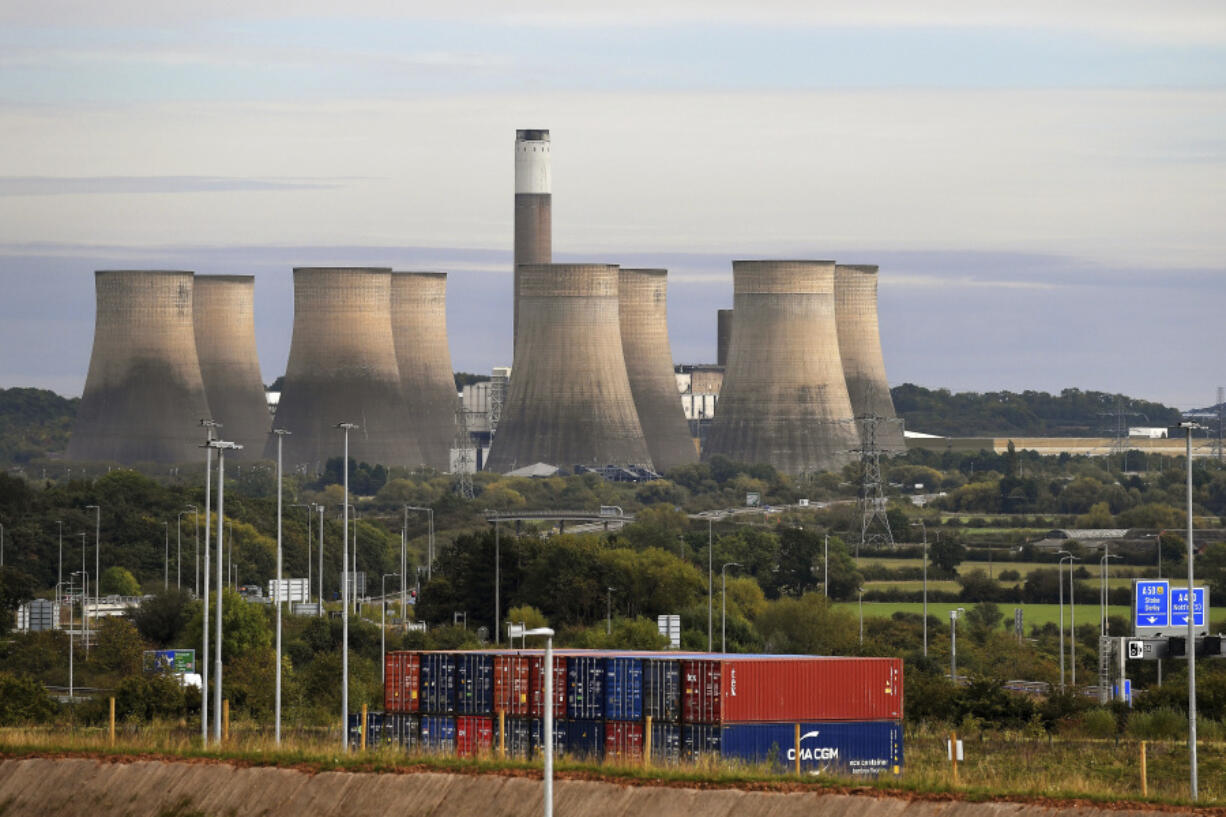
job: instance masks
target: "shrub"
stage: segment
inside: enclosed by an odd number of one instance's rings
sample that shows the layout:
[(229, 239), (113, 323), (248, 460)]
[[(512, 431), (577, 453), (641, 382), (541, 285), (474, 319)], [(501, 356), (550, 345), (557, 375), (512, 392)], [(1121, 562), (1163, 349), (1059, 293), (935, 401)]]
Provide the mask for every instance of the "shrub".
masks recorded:
[(1087, 736), (1097, 738), (1109, 738), (1115, 736), (1117, 728), (1116, 719), (1110, 711), (1102, 708), (1095, 708), (1086, 712), (1082, 720), (1082, 728)]
[(9, 726), (18, 724), (47, 721), (56, 713), (58, 706), (39, 682), (31, 678), (15, 676), (7, 673), (0, 673), (0, 725)]
[(1176, 739), (1187, 733), (1187, 721), (1186, 716), (1171, 708), (1163, 707), (1149, 712), (1139, 712), (1133, 713), (1128, 722), (1128, 733), (1134, 737), (1147, 740)]

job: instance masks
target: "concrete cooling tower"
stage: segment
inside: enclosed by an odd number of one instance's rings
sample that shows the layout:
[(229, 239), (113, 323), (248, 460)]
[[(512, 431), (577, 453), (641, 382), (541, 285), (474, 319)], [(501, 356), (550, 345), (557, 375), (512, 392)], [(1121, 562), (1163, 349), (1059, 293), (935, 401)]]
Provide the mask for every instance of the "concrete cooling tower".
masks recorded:
[(667, 272), (662, 269), (623, 269), (619, 270), (619, 316), (622, 350), (635, 405), (651, 458), (657, 470), (662, 472), (677, 466), (697, 462), (698, 454), (681, 406), (669, 343), (666, 306)]
[(261, 376), (255, 338), (254, 305), (254, 277), (233, 275), (199, 276), (195, 276), (193, 306), (195, 339), (201, 373), (212, 419), (223, 425), (222, 438), (244, 445), (238, 455), (253, 459), (261, 455), (271, 429), (271, 422)]
[(450, 452), (456, 433), (455, 417), (458, 401), (448, 343), (446, 316), (446, 274), (433, 272), (395, 272), (391, 280), (391, 315), (393, 336), (407, 413), (426, 464), (443, 472), (450, 470)]
[[(382, 268), (295, 268), (294, 273), (294, 319), (291, 348), (274, 426), (292, 432), (284, 440), (284, 461), (287, 467), (304, 464), (311, 469), (320, 470), (329, 458), (342, 456), (342, 432), (334, 426), (348, 421), (361, 427), (349, 433), (350, 457), (356, 461), (414, 468), (425, 463), (404, 405), (391, 321), (391, 269)], [(270, 440), (265, 456), (275, 456), (275, 444)]]
[(718, 366), (726, 366), (729, 346), (730, 346), (733, 320), (733, 310), (728, 309), (724, 310), (717, 310), (717, 357), (716, 361)]
[(734, 261), (734, 304), (735, 318), (724, 381), (702, 458), (720, 454), (747, 463), (767, 463), (790, 475), (837, 468), (851, 460), (859, 441), (841, 365), (834, 305), (834, 261)]
[[(886, 374), (880, 340), (877, 303), (878, 267), (874, 265), (840, 265), (835, 268), (835, 308), (839, 345), (847, 388), (855, 416), (874, 414), (882, 418), (896, 418)], [(876, 423), (876, 444), (882, 451), (902, 453), (905, 449), (902, 424), (896, 421)]]
[(90, 365), (67, 454), (74, 461), (112, 461), (121, 463), (202, 461), (200, 420), (210, 416), (197, 354), (193, 324), (193, 273), (188, 271), (116, 270), (96, 272), (96, 325)]
[(501, 473), (541, 461), (566, 468), (576, 465), (652, 465), (635, 406), (622, 349), (618, 313), (618, 266), (594, 264), (538, 264), (519, 267), (521, 305), (520, 332), (509, 390), (486, 468)]
[(520, 264), (547, 264), (552, 261), (551, 238), (551, 192), (550, 131), (541, 129), (516, 130), (515, 155), (514, 268), (513, 286), (514, 290), (514, 329), (513, 342), (517, 342), (519, 322), (520, 296)]

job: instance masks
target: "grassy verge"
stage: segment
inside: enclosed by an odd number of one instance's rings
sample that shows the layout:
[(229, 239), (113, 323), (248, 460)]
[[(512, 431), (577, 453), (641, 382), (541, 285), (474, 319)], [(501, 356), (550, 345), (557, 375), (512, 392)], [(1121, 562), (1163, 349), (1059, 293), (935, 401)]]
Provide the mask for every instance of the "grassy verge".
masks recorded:
[[(1187, 747), (1178, 741), (1155, 741), (1147, 744), (1149, 796), (1141, 797), (1139, 742), (1131, 740), (1091, 740), (989, 732), (964, 736), (965, 760), (959, 764), (959, 783), (955, 785), (946, 755), (944, 730), (912, 729), (906, 734), (904, 775), (873, 780), (832, 777), (799, 779), (764, 766), (706, 760), (697, 764), (645, 767), (637, 763), (599, 763), (562, 759), (556, 765), (558, 776), (644, 784), (791, 790), (798, 788), (842, 790), (855, 789), (895, 792), (906, 797), (954, 797), (971, 800), (1014, 799), (1047, 803), (1082, 801), (1103, 804), (1186, 804), (1189, 772)], [(182, 727), (129, 728), (111, 748), (103, 730), (29, 728), (0, 730), (0, 758), (33, 755), (87, 755), (117, 758), (209, 759), (243, 765), (292, 767), (312, 771), (339, 770), (392, 773), (424, 770), (470, 774), (540, 775), (540, 766), (527, 761), (487, 757), (464, 759), (386, 749), (341, 753), (338, 736), (289, 731), (279, 748), (264, 730), (236, 729), (227, 745), (202, 750), (197, 735)], [(1200, 806), (1226, 808), (1226, 743), (1202, 742), (1199, 754)]]

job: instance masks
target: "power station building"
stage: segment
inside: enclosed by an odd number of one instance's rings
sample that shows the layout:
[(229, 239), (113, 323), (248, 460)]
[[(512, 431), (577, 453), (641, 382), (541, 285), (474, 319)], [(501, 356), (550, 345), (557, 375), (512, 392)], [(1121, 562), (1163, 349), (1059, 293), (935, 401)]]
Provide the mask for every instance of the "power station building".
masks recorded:
[(221, 437), (245, 446), (239, 455), (252, 460), (261, 456), (271, 428), (271, 418), (268, 410), (256, 346), (254, 312), (254, 277), (235, 275), (196, 275), (194, 281), (193, 309), (195, 342), (211, 419), (222, 425)]
[(618, 303), (619, 274), (617, 265), (591, 264), (532, 264), (519, 266), (520, 327), (511, 380), (487, 464), (488, 470), (503, 473), (540, 462), (563, 467), (617, 465), (651, 466), (651, 458), (636, 409), (621, 344)]
[(104, 461), (131, 464), (143, 462), (179, 463), (200, 459), (200, 420), (210, 416), (195, 340), (192, 272), (159, 270), (111, 270), (95, 272), (96, 315), (94, 339), (88, 373), (66, 456), (74, 461)]
[[(328, 459), (342, 454), (342, 433), (336, 424), (353, 423), (359, 427), (348, 434), (351, 459), (394, 466), (417, 467), (426, 462), (405, 407), (391, 320), (392, 274), (389, 268), (295, 268), (293, 334), (285, 378), (273, 426), (292, 432), (283, 440), (286, 467), (301, 465), (318, 472)], [(275, 456), (275, 445), (270, 441), (264, 456)]]
[(391, 279), (391, 312), (392, 330), (406, 411), (426, 465), (444, 472), (451, 470), (450, 452), (456, 438), (456, 415), (459, 405), (448, 342), (446, 314), (447, 274), (436, 272), (394, 272)]
[(655, 469), (662, 472), (677, 466), (698, 462), (698, 453), (679, 400), (667, 328), (667, 270), (620, 268), (619, 273), (619, 316), (621, 343), (627, 372), (638, 416)]
[[(886, 374), (880, 338), (877, 300), (878, 267), (874, 265), (839, 265), (835, 269), (835, 310), (841, 359), (849, 396), (855, 417), (874, 416), (881, 419), (875, 424), (875, 441), (878, 448), (887, 453), (902, 453), (906, 451), (902, 423), (897, 420)], [(865, 437), (865, 422), (858, 421), (861, 438)]]
[(784, 473), (794, 474), (838, 468), (850, 460), (859, 440), (842, 368), (835, 314), (833, 261), (734, 261), (734, 319), (725, 375), (703, 456), (704, 460), (718, 454), (746, 463), (767, 463)]
[(520, 317), (520, 266), (528, 264), (547, 264), (552, 262), (550, 132), (546, 129), (523, 129), (516, 132), (515, 151), (515, 165), (513, 307), (513, 343), (517, 345)]

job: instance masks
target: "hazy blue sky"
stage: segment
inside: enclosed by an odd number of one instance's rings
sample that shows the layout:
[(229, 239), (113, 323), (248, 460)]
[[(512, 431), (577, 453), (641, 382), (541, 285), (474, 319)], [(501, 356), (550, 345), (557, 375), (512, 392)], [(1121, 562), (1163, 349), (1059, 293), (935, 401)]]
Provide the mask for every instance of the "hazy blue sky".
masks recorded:
[(554, 253), (560, 258), (670, 267), (672, 348), (679, 362), (714, 358), (714, 309), (731, 305), (732, 258), (807, 257), (880, 264), (883, 341), (891, 381), (976, 390), (1082, 387), (1122, 391), (1186, 407), (1207, 405), (1226, 378), (1226, 194), (1226, 5), (1218, 0), (1033, 0), (1006, 8), (976, 0), (852, 2), (623, 1), (613, 6), (542, 0), (526, 11), (505, 3), (295, 2), (293, 12), (261, 0), (184, 4), (100, 2), (5, 3), (0, 18), (0, 386), (39, 385), (79, 394), (93, 336), (93, 269), (126, 265), (256, 273), (258, 337), (266, 381), (280, 373), (287, 357), (292, 317), (290, 269), (295, 264), (362, 263), (450, 271), (449, 320), (455, 365), (472, 371), (508, 363), (513, 141), (516, 127), (548, 127), (554, 134)]

